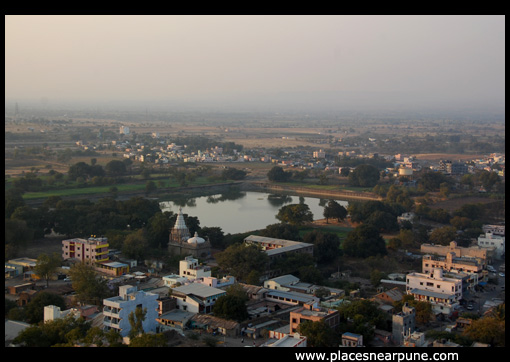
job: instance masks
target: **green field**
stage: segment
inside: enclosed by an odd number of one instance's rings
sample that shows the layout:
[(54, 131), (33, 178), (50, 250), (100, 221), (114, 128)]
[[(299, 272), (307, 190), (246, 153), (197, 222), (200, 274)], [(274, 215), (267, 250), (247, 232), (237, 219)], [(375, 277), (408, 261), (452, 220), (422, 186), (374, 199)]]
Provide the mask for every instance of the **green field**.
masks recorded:
[(323, 232), (326, 233), (332, 233), (337, 235), (340, 239), (344, 239), (347, 235), (352, 229), (353, 228), (330, 225), (332, 226), (326, 226), (316, 227), (308, 226), (302, 227), (299, 229), (299, 233), (302, 238), (305, 234), (306, 234), (316, 229), (318, 229)]
[[(75, 183), (53, 187), (49, 190), (41, 191), (25, 192), (22, 197), (26, 200), (30, 200), (43, 198), (47, 198), (51, 196), (60, 196), (62, 197), (71, 196), (103, 194), (112, 194), (110, 190), (114, 185), (117, 189), (117, 193), (141, 192), (145, 190), (146, 182), (137, 177), (134, 178), (138, 180), (134, 183), (122, 183), (113, 185), (97, 186), (93, 186), (85, 185), (79, 186)], [(156, 194), (159, 191), (170, 191), (170, 190), (179, 188), (182, 186), (177, 182), (171, 181), (166, 177), (159, 179), (151, 179), (157, 186)], [(205, 177), (198, 177), (187, 185), (191, 187), (196, 186), (212, 185), (230, 181), (212, 181)], [(6, 184), (6, 190), (11, 186)]]
[[(52, 196), (70, 196), (83, 195), (100, 194), (109, 193), (112, 186), (97, 186), (93, 187), (87, 187), (64, 189), (57, 189), (45, 191), (35, 192), (27, 192), (23, 194), (23, 198), (28, 200), (32, 199), (45, 198)], [(120, 185), (116, 185), (118, 192), (141, 191), (145, 189), (145, 184), (122, 184)]]

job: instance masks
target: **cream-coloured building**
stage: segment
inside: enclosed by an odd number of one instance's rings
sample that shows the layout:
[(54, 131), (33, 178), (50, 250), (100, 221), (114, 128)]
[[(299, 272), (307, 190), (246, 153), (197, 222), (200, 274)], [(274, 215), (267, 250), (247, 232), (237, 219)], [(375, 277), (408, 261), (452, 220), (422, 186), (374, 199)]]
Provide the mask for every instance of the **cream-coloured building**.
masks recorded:
[(483, 271), (484, 264), (480, 258), (470, 257), (457, 257), (454, 252), (448, 252), (446, 256), (424, 255), (422, 259), (422, 272), (426, 274), (432, 273), (434, 268), (441, 268), (445, 271), (450, 272), (452, 271), (479, 274)]
[(454, 252), (457, 257), (474, 257), (482, 259), (485, 262), (490, 262), (494, 255), (494, 248), (483, 248), (479, 246), (466, 247), (462, 247), (458, 246), (456, 242), (452, 241), (449, 245), (445, 246), (444, 245), (426, 244), (422, 244), (420, 249), (421, 253), (426, 254), (438, 255), (443, 256), (450, 252)]
[(455, 276), (462, 279), (464, 281), (463, 290), (471, 290), (481, 282), (486, 282), (488, 278), (488, 274), (485, 263), (482, 259), (473, 257), (456, 257), (455, 252), (449, 252), (446, 256), (428, 255), (424, 255), (422, 259), (422, 272), (426, 274), (431, 274), (435, 268), (441, 268), (444, 272)]
[(413, 296), (415, 300), (429, 302), (432, 306), (433, 311), (437, 314), (441, 313), (448, 315), (458, 306), (462, 296), (462, 283), (461, 279), (449, 278), (443, 276), (443, 269), (439, 268), (435, 268), (431, 273), (409, 273), (406, 277), (406, 293)]
[(211, 277), (211, 269), (210, 267), (199, 264), (198, 260), (191, 256), (187, 256), (184, 260), (179, 261), (179, 275), (188, 279), (196, 279), (200, 278)]

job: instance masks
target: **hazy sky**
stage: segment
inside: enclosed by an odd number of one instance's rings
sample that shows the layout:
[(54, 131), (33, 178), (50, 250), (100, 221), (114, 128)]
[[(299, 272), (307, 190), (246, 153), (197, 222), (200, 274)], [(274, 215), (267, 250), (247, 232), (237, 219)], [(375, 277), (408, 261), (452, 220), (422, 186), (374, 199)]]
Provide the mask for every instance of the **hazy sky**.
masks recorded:
[(208, 16), (204, 15), (178, 16), (28, 16), (8, 15), (5, 19), (5, 83), (6, 101), (20, 101), (25, 99), (57, 101), (68, 100), (99, 101), (162, 101), (212, 99), (236, 100), (245, 99), (273, 101), (279, 97), (299, 100), (335, 102), (339, 94), (349, 94), (350, 99), (384, 100), (386, 95), (417, 103), (488, 104), (504, 108), (505, 48), (505, 16), (499, 16), (262, 16)]

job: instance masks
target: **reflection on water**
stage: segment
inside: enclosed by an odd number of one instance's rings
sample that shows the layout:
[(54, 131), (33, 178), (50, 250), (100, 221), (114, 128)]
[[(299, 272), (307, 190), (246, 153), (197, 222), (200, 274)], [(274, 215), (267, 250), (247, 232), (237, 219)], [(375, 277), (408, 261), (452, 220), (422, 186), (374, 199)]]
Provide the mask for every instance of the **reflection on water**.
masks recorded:
[(288, 204), (292, 203), (292, 197), (288, 195), (281, 195), (269, 194), (268, 196), (267, 194), (267, 199), (272, 206), (280, 208), (286, 204)]
[[(183, 212), (199, 219), (201, 227), (221, 227), (225, 234), (230, 233), (238, 233), (261, 229), (268, 225), (280, 222), (275, 217), (281, 207), (288, 204), (299, 203), (304, 203), (308, 205), (315, 219), (322, 219), (324, 207), (329, 199), (322, 199), (310, 197), (284, 195), (234, 190), (225, 193), (214, 195), (190, 198), (184, 198), (160, 202), (162, 211), (178, 212), (179, 207), (183, 207)], [(336, 200), (345, 207), (349, 205), (347, 201)]]

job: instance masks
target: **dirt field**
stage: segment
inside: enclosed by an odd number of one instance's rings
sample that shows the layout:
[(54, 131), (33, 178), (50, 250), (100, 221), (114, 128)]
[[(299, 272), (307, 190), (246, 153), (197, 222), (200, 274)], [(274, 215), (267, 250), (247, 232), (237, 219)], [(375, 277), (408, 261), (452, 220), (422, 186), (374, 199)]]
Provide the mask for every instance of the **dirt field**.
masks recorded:
[(435, 161), (444, 160), (459, 161), (457, 160), (466, 161), (475, 159), (479, 159), (484, 157), (483, 155), (479, 155), (457, 154), (450, 154), (436, 153), (433, 153), (429, 154), (418, 154), (414, 155), (418, 161), (420, 160)]
[(477, 197), (464, 197), (466, 198), (452, 199), (438, 202), (434, 204), (428, 205), (432, 208), (436, 209), (440, 208), (450, 212), (454, 211), (458, 209), (463, 205), (468, 204), (479, 204), (477, 203), (486, 204), (493, 203), (497, 201), (489, 198)]
[(30, 258), (37, 259), (38, 256), (42, 254), (47, 254), (58, 253), (60, 256), (62, 252), (62, 240), (66, 238), (63, 237), (49, 237), (45, 238), (32, 241), (29, 243), (20, 256)]

